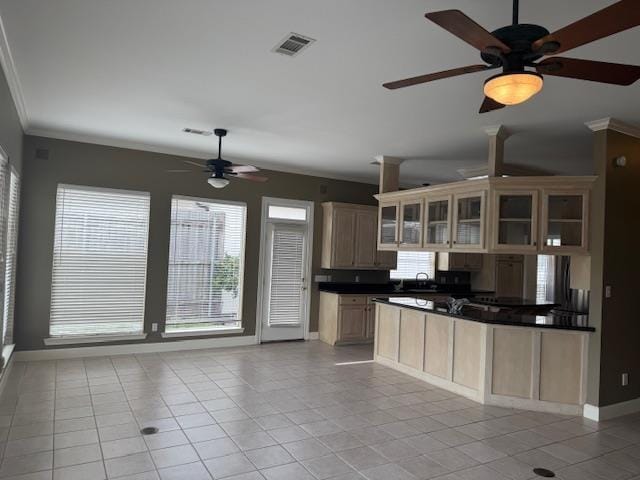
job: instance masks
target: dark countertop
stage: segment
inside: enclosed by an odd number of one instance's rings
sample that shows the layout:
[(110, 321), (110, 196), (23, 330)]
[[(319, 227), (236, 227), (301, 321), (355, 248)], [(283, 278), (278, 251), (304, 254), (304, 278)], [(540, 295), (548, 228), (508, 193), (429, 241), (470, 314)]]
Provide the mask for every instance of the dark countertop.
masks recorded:
[(463, 286), (437, 285), (430, 287), (420, 288), (409, 286), (396, 291), (394, 284), (358, 283), (319, 282), (318, 287), (321, 292), (325, 292), (338, 294), (365, 295), (377, 295), (392, 294), (396, 295), (429, 294), (448, 294), (458, 296), (491, 295), (493, 291), (474, 290), (470, 290), (468, 286)]
[(489, 324), (569, 330), (594, 332), (595, 328), (588, 326), (588, 314), (565, 314), (551, 313), (544, 315), (534, 315), (511, 313), (505, 311), (493, 312), (467, 306), (463, 307), (461, 314), (449, 313), (445, 304), (443, 304), (412, 297), (397, 297), (388, 299), (378, 298), (374, 302), (413, 309), (471, 321)]
[(537, 299), (525, 299), (514, 297), (498, 297), (488, 296), (486, 297), (478, 295), (473, 298), (472, 303), (476, 304), (499, 307), (515, 308), (526, 307), (524, 308), (535, 307), (543, 308), (545, 307), (552, 308), (559, 305), (555, 303), (537, 301)]

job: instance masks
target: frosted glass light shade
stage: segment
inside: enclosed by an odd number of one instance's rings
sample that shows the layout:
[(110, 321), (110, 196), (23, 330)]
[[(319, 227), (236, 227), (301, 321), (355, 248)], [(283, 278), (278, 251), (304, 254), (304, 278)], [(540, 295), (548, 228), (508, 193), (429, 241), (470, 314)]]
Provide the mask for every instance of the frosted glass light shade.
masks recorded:
[(526, 101), (539, 92), (540, 92), (543, 86), (543, 80), (542, 76), (535, 73), (527, 72), (524, 73), (502, 74), (489, 78), (485, 83), (484, 88), (484, 92), (486, 96), (504, 105), (515, 105)]
[(208, 180), (208, 182), (212, 187), (217, 188), (223, 188), (229, 184), (229, 180), (225, 178), (211, 177)]

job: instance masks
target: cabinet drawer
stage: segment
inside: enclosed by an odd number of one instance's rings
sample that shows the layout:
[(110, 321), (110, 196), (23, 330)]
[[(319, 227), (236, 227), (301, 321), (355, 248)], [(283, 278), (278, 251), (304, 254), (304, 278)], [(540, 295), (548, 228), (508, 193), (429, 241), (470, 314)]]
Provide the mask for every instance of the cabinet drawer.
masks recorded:
[(339, 300), (339, 305), (365, 305), (367, 302), (367, 297), (363, 295), (340, 295)]

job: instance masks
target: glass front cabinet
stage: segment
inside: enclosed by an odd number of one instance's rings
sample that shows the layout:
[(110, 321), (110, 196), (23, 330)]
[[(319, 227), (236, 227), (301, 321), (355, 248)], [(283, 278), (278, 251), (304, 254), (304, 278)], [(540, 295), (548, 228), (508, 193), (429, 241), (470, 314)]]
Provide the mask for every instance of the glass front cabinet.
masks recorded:
[(587, 252), (588, 248), (587, 242), (589, 202), (589, 190), (564, 191), (544, 190), (542, 196), (542, 251), (550, 253)]
[(506, 250), (511, 252), (518, 251), (525, 253), (535, 253), (538, 248), (538, 190), (523, 191), (505, 191), (497, 190), (493, 192), (492, 215), (493, 219), (492, 232), (492, 248), (497, 251)]
[(399, 232), (399, 247), (404, 250), (419, 249), (422, 247), (422, 209), (423, 203), (420, 198), (419, 200), (410, 200), (401, 202), (400, 207), (400, 216), (401, 220)]
[(427, 197), (425, 201), (424, 240), (424, 248), (428, 247), (435, 250), (442, 249), (447, 249), (451, 247), (451, 226), (452, 208), (451, 210), (452, 199), (451, 195), (436, 197)]
[(454, 194), (453, 242), (452, 249), (471, 250), (477, 249), (481, 250), (485, 248), (484, 234), (485, 226), (485, 205), (486, 191), (481, 191), (477, 192)]
[(399, 212), (399, 203), (393, 202), (395, 203), (381, 203), (379, 209), (378, 234), (378, 250), (397, 250), (398, 246)]

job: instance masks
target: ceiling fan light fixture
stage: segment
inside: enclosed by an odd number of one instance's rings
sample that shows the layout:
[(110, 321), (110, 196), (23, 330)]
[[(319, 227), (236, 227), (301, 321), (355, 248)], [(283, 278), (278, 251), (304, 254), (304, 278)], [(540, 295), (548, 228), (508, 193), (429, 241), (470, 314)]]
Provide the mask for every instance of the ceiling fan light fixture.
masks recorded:
[(532, 72), (519, 72), (515, 73), (503, 73), (492, 77), (487, 80), (484, 85), (484, 92), (486, 96), (504, 105), (514, 105), (522, 103), (528, 100), (542, 90), (543, 84), (543, 79), (542, 75)]
[(208, 180), (208, 182), (212, 187), (217, 188), (222, 188), (226, 187), (229, 183), (229, 180), (223, 177), (221, 177), (211, 176)]

